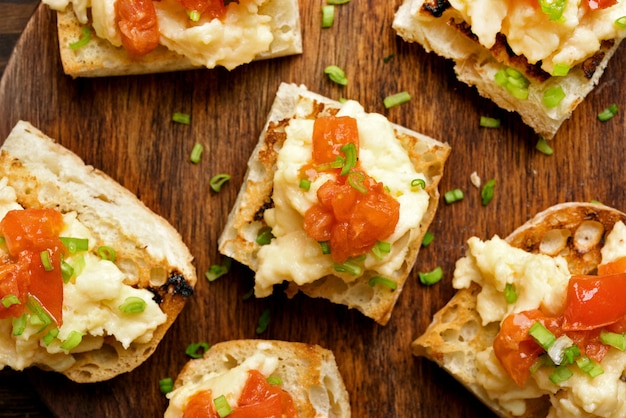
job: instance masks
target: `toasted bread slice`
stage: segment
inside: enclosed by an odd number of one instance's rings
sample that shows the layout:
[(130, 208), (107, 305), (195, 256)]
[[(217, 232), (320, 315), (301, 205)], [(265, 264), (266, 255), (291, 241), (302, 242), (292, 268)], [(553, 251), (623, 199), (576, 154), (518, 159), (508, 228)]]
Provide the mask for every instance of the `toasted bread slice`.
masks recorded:
[[(208, 377), (222, 375), (237, 368), (242, 368), (235, 376), (243, 376), (242, 385), (245, 381), (249, 367), (259, 367), (269, 370), (267, 377), (271, 376), (280, 379), (280, 385), (293, 399), (300, 418), (347, 418), (351, 416), (349, 395), (346, 389), (332, 352), (317, 345), (271, 340), (234, 340), (219, 343), (212, 346), (201, 359), (190, 360), (181, 371), (175, 381), (174, 392), (169, 392), (170, 405), (165, 414), (166, 418), (181, 417), (190, 396), (201, 390), (207, 390), (201, 383)], [(225, 388), (216, 388), (212, 391), (214, 398), (223, 395), (217, 391)], [(247, 363), (254, 356), (260, 360), (254, 364)], [(232, 384), (236, 377), (232, 376), (227, 383)]]
[[(304, 87), (283, 83), (279, 88), (267, 122), (263, 130), (258, 143), (248, 162), (248, 170), (238, 196), (219, 241), (219, 252), (244, 264), (258, 273), (260, 245), (256, 241), (257, 233), (268, 224), (263, 216), (275, 205), (274, 180), (280, 151), (286, 139), (286, 128), (292, 120), (302, 119), (311, 120), (324, 115), (336, 114), (342, 107), (340, 103), (311, 92)], [(343, 278), (337, 273), (326, 274), (303, 284), (297, 269), (286, 273), (285, 281), (289, 282), (288, 294), (292, 295), (300, 291), (312, 297), (320, 297), (357, 309), (381, 324), (387, 324), (392, 310), (415, 261), (424, 235), (434, 216), (438, 205), (438, 186), (450, 149), (448, 145), (426, 136), (395, 125), (390, 125), (402, 148), (407, 152), (410, 163), (418, 173), (422, 173), (425, 179), (425, 190), (427, 203), (418, 225), (407, 232), (399, 242), (397, 249), (401, 262), (388, 278), (397, 283), (397, 289), (393, 291), (383, 285), (372, 286), (367, 283), (377, 273), (366, 268), (358, 277)], [(268, 296), (260, 287), (257, 274), (255, 292), (256, 296)], [(303, 248), (291, 247), (294, 252), (293, 257), (304, 257)], [(321, 263), (332, 267), (332, 259), (327, 255)], [(300, 226), (303, 221), (301, 217), (293, 221)], [(419, 210), (415, 210), (415, 216), (419, 216)], [(293, 255), (284, 255), (286, 260)]]
[[(57, 24), (60, 54), (64, 72), (73, 77), (94, 77), (167, 72), (200, 68), (204, 65), (168, 49), (164, 44), (142, 57), (131, 57), (123, 47), (114, 45), (106, 39), (98, 38), (92, 26), (90, 41), (81, 48), (73, 49), (69, 46), (82, 37), (82, 27), (85, 26), (78, 18), (71, 5), (57, 12)], [(255, 60), (274, 58), (302, 53), (302, 42), (298, 0), (268, 0), (258, 9), (258, 15), (270, 16), (270, 30), (273, 38), (267, 50), (255, 55)], [(216, 55), (215, 62), (207, 68), (222, 65), (229, 69), (251, 61), (247, 59), (241, 60), (228, 54)]]
[[(518, 113), (524, 122), (536, 132), (547, 139), (553, 138), (562, 124), (598, 83), (608, 63), (624, 37), (604, 41), (597, 52), (585, 62), (572, 68), (566, 76), (551, 76), (512, 53), (502, 38), (489, 50), (477, 41), (469, 26), (458, 18), (448, 2), (435, 2), (428, 0), (405, 0), (396, 13), (393, 27), (404, 40), (422, 45), (425, 50), (454, 61), (454, 69), (458, 79), (471, 86), (475, 86), (479, 94), (491, 100), (505, 110)], [(517, 99), (496, 82), (495, 76), (498, 71), (507, 68), (509, 65), (524, 74), (530, 82), (528, 99), (524, 100)], [(557, 107), (548, 109), (543, 102), (543, 95), (548, 89), (561, 85), (566, 96)], [(424, 5), (441, 12), (437, 17), (423, 9)]]
[[(37, 208), (52, 208), (64, 214), (75, 213), (79, 223), (89, 231), (90, 252), (103, 245), (115, 249), (115, 264), (121, 272), (126, 290), (131, 288), (144, 292), (142, 297), (156, 301), (155, 316), (165, 316), (158, 326), (132, 341), (120, 341), (113, 335), (107, 333), (107, 324), (86, 334), (81, 344), (68, 351), (59, 350), (49, 353), (37, 334), (29, 339), (11, 338), (11, 318), (0, 320), (2, 332), (0, 339), (0, 365), (20, 369), (31, 365), (60, 372), (76, 382), (92, 382), (106, 380), (136, 368), (151, 355), (193, 292), (196, 281), (196, 273), (191, 254), (178, 233), (167, 221), (150, 210), (136, 196), (99, 170), (87, 165), (75, 154), (58, 144), (27, 122), (20, 121), (6, 139), (0, 150), (0, 176), (2, 188), (2, 218), (10, 207)], [(72, 312), (81, 322), (92, 324), (100, 320), (90, 315), (111, 309), (115, 312), (116, 304), (108, 308), (98, 304), (107, 302), (103, 299), (97, 304), (85, 304), (63, 307), (64, 325)], [(112, 316), (110, 320), (119, 322), (119, 328), (132, 327), (147, 319), (142, 315)], [(65, 302), (77, 289), (80, 276), (64, 285)], [(105, 283), (112, 275), (98, 272), (101, 285), (94, 292), (107, 292), (112, 283)], [(34, 351), (27, 356), (25, 352), (29, 346)], [(87, 291), (83, 296), (98, 298)], [(116, 295), (109, 295), (105, 297), (116, 300)], [(88, 308), (90, 312), (79, 311)]]
[[(459, 290), (447, 304), (435, 314), (432, 322), (424, 333), (411, 344), (414, 355), (425, 357), (433, 361), (453, 376), (500, 417), (546, 417), (550, 409), (551, 401), (557, 403), (554, 396), (532, 390), (527, 392), (525, 400), (524, 390), (513, 386), (509, 400), (516, 399), (519, 403), (515, 407), (505, 406), (490, 397), (478, 372), (483, 352), (490, 348), (499, 330), (499, 322), (485, 324), (477, 309), (478, 296), (481, 291), (481, 285), (474, 283), (470, 287)], [(572, 275), (594, 273), (601, 260), (601, 250), (605, 243), (605, 239), (618, 221), (626, 221), (626, 214), (601, 204), (583, 203), (564, 203), (552, 207), (538, 214), (507, 237), (506, 241), (514, 247), (532, 253), (564, 258)], [(512, 410), (522, 411), (514, 414)]]

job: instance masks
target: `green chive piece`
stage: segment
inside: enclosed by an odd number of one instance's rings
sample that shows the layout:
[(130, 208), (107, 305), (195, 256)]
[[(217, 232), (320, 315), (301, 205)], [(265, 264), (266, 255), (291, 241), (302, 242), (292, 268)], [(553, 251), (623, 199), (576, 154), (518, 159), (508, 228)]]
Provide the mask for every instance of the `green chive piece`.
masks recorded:
[(13, 318), (12, 323), (12, 335), (15, 336), (21, 336), (24, 331), (27, 325), (28, 314), (24, 314), (17, 318)]
[(119, 306), (119, 310), (126, 314), (136, 314), (144, 312), (147, 304), (142, 298), (134, 296), (130, 296), (125, 299), (123, 303)]
[(326, 255), (331, 253), (329, 242), (325, 241), (321, 242), (319, 242), (322, 252), (322, 254), (326, 254)]
[(540, 152), (544, 154), (549, 156), (553, 154), (553, 150), (550, 146), (548, 142), (542, 137), (540, 137), (537, 143), (535, 148)]
[(267, 328), (270, 322), (270, 315), (271, 313), (269, 308), (264, 310), (259, 318), (258, 324), (256, 330), (256, 334), (260, 334), (264, 332)]
[(481, 127), (492, 128), (499, 128), (501, 125), (501, 121), (498, 119), (490, 117), (482, 116), (480, 118), (480, 125)]
[(540, 321), (536, 321), (530, 328), (528, 332), (538, 344), (546, 351), (553, 345), (556, 340), (556, 336), (543, 325)]
[(341, 5), (346, 4), (350, 2), (350, 0), (327, 0), (327, 4), (332, 5)]
[(75, 276), (79, 276), (83, 273), (82, 272), (86, 265), (84, 257), (81, 253), (80, 255), (75, 258), (74, 261), (74, 265), (73, 265)]
[(191, 116), (190, 115), (185, 113), (175, 112), (172, 117), (172, 121), (183, 124), (188, 125), (190, 125)]
[(322, 28), (329, 28), (333, 25), (334, 21), (334, 5), (324, 5), (326, 6), (322, 6)]
[(211, 188), (215, 193), (220, 192), (221, 188), (223, 184), (230, 180), (231, 176), (227, 174), (218, 174), (212, 177), (210, 180), (209, 184)]
[(75, 330), (71, 331), (67, 339), (61, 344), (60, 348), (64, 350), (70, 351), (71, 350), (78, 346), (81, 342), (82, 341), (83, 333), (79, 332), (79, 331)]
[(343, 69), (338, 66), (334, 65), (330, 65), (324, 69), (324, 73), (327, 74), (330, 80), (340, 85), (344, 86), (348, 84), (348, 80), (345, 73)]
[(573, 364), (577, 358), (581, 357), (581, 353), (579, 347), (576, 345), (572, 345), (572, 346), (565, 348), (563, 352), (563, 356), (562, 363), (567, 364)]
[(551, 358), (545, 353), (542, 353), (531, 366), (530, 369), (531, 374), (533, 374), (540, 368), (544, 366), (550, 366), (554, 367), (555, 365)]
[(440, 265), (431, 271), (427, 272), (419, 272), (419, 277), (421, 284), (429, 286), (435, 284), (440, 281), (443, 277), (443, 270)]
[(489, 204), (493, 198), (494, 194), (494, 189), (496, 184), (496, 180), (494, 179), (489, 179), (485, 184), (481, 190), (481, 202), (483, 206), (485, 206)]
[(194, 22), (198, 22), (201, 16), (201, 14), (200, 12), (196, 10), (193, 10), (188, 12), (188, 16), (190, 20)]
[(45, 250), (40, 252), (40, 258), (45, 271), (49, 272), (53, 270), (54, 268), (51, 261), (50, 254), (48, 250)]
[(561, 86), (555, 86), (550, 88), (545, 91), (542, 99), (544, 104), (548, 108), (554, 108), (558, 106), (565, 97), (565, 93)]
[(278, 377), (274, 376), (270, 376), (265, 380), (271, 385), (282, 385), (283, 383), (282, 379)]
[(383, 256), (391, 252), (391, 244), (388, 242), (381, 241), (377, 241), (377, 242), (372, 248), (372, 252), (375, 256), (377, 259), (382, 260)]
[(424, 179), (423, 179), (417, 178), (419, 179), (413, 179), (410, 184), (412, 189), (418, 188), (425, 189), (426, 187), (426, 183)]
[(89, 27), (85, 26), (81, 28), (81, 35), (78, 40), (69, 44), (69, 45), (72, 50), (76, 50), (85, 46), (89, 43), (91, 35), (91, 31)]
[(190, 161), (195, 164), (199, 164), (204, 149), (202, 144), (198, 143), (195, 143), (190, 155)]
[(505, 286), (505, 292), (504, 290), (505, 299), (507, 303), (511, 304), (515, 303), (518, 297), (516, 290), (513, 284), (508, 282)]
[(208, 272), (204, 273), (207, 280), (211, 282), (228, 273), (232, 264), (232, 259), (228, 257), (225, 257), (221, 265), (211, 265)]
[(333, 266), (334, 270), (338, 272), (342, 272), (357, 276), (361, 275), (363, 270), (362, 267), (353, 260), (348, 260), (342, 263), (333, 262)]
[(116, 258), (116, 252), (112, 247), (108, 246), (99, 246), (97, 250), (97, 252), (101, 259), (113, 262), (115, 262)]
[(254, 288), (251, 288), (251, 289), (242, 295), (242, 300), (247, 300), (253, 297), (254, 295)]
[(261, 246), (270, 244), (272, 239), (275, 238), (270, 227), (266, 226), (259, 229), (256, 240), (256, 243)]
[(226, 395), (222, 395), (218, 397), (213, 400), (216, 410), (216, 411), (220, 417), (220, 418), (224, 418), (232, 413), (232, 409), (228, 402), (228, 401), (225, 396)]
[(410, 95), (407, 91), (404, 91), (388, 96), (384, 98), (383, 103), (386, 109), (388, 109), (408, 102), (412, 99)]
[(207, 342), (198, 342), (196, 343), (192, 343), (188, 345), (185, 351), (185, 354), (190, 357), (196, 359), (201, 358), (204, 354), (204, 353), (208, 351), (210, 347)]
[(370, 278), (368, 282), (369, 286), (373, 287), (377, 285), (378, 284), (382, 285), (391, 289), (391, 291), (395, 291), (397, 288), (397, 283), (394, 281), (384, 277), (380, 276), (374, 276)]
[(345, 162), (345, 159), (341, 156), (337, 156), (335, 160), (335, 161), (323, 164), (320, 165), (315, 167), (315, 170), (319, 172), (320, 171), (325, 171), (340, 168), (342, 168)]
[(48, 332), (42, 339), (45, 345), (47, 346), (58, 336), (59, 330), (57, 327), (50, 329)]
[(615, 24), (618, 28), (622, 29), (626, 29), (626, 16), (619, 17), (621, 18), (616, 19)]
[(447, 191), (444, 195), (444, 201), (448, 204), (463, 200), (464, 199), (464, 195), (461, 189), (452, 189), (454, 190)]
[(566, 76), (569, 72), (571, 68), (569, 65), (565, 64), (555, 64), (552, 74), (554, 76)]
[(550, 21), (557, 21), (561, 20), (566, 4), (566, 0), (551, 0), (553, 1), (545, 0), (539, 0), (540, 5), (543, 13), (548, 14)]
[(616, 104), (612, 104), (607, 108), (605, 109), (597, 115), (597, 117), (600, 121), (605, 122), (613, 118), (618, 112), (618, 107)]
[(611, 346), (621, 351), (626, 351), (626, 334), (620, 334), (606, 331), (602, 330), (600, 334), (600, 340), (603, 344)]
[(356, 167), (357, 161), (357, 151), (356, 147), (354, 143), (348, 143), (340, 148), (340, 151), (344, 153), (345, 157), (345, 162), (340, 173), (341, 176), (344, 176), (348, 174), (352, 168)]
[(79, 251), (87, 251), (89, 243), (87, 238), (82, 238), (60, 237), (61, 242), (64, 244), (70, 254), (74, 254)]
[(348, 174), (348, 184), (356, 190), (361, 193), (366, 194), (368, 189), (364, 186), (365, 177), (363, 173), (357, 171), (353, 171)]
[(573, 376), (573, 372), (565, 365), (561, 365), (556, 367), (549, 377), (550, 381), (555, 384), (559, 384), (566, 381)]
[(395, 54), (390, 54), (388, 55), (383, 58), (383, 62), (386, 63), (390, 62), (393, 58), (394, 58)]
[(165, 377), (167, 378), (160, 379), (159, 382), (159, 387), (162, 394), (166, 394), (172, 391), (174, 386), (174, 382), (172, 378), (170, 377)]
[(434, 239), (434, 233), (433, 235), (430, 231), (426, 231), (426, 232), (422, 241), (422, 246), (426, 247), (431, 244)]
[(2, 305), (6, 308), (8, 308), (13, 305), (20, 304), (21, 304), (17, 296), (13, 294), (9, 294), (9, 295), (4, 296), (1, 301)]
[(305, 191), (309, 191), (311, 186), (311, 181), (307, 179), (300, 179), (299, 186), (299, 188), (305, 190)]
[(586, 356), (582, 356), (575, 361), (577, 365), (583, 372), (587, 374), (591, 377), (594, 378), (604, 373), (604, 371), (600, 364)]
[(70, 280), (74, 273), (74, 269), (70, 264), (63, 260), (61, 263), (61, 269), (63, 281), (64, 283), (68, 283)]
[(521, 100), (527, 99), (528, 95), (528, 87), (530, 83), (528, 79), (520, 72), (508, 66), (506, 69), (500, 70), (496, 73), (495, 78), (496, 83), (504, 88), (515, 97)]
[(30, 320), (31, 324), (36, 325), (43, 325), (37, 332), (41, 332), (50, 325), (53, 321), (51, 317), (41, 305), (39, 301), (33, 297), (31, 295), (28, 299), (27, 304), (28, 309), (34, 314), (30, 316)]

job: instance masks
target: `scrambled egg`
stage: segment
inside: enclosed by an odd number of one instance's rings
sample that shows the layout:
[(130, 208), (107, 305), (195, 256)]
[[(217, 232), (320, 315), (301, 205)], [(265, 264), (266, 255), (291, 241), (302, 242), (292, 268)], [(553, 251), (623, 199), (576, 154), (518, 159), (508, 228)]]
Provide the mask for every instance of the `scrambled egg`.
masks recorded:
[[(273, 200), (275, 207), (265, 211), (265, 219), (275, 237), (269, 245), (262, 246), (258, 253), (258, 266), (255, 277), (255, 295), (260, 298), (271, 294), (273, 285), (288, 281), (300, 285), (313, 282), (327, 275), (335, 275), (347, 282), (355, 280), (360, 276), (337, 272), (333, 267), (333, 261), (330, 255), (322, 253), (320, 245), (306, 234), (303, 227), (304, 213), (317, 202), (317, 189), (334, 175), (324, 172), (313, 181), (309, 190), (305, 191), (299, 187), (301, 167), (310, 163), (312, 152), (313, 119), (293, 118), (286, 128), (287, 138), (279, 154), (274, 179)], [(406, 151), (397, 139), (391, 124), (384, 116), (365, 112), (362, 106), (354, 101), (347, 101), (337, 115), (356, 117), (359, 134), (360, 151), (359, 160), (364, 170), (377, 181), (383, 183), (400, 204), (400, 215), (394, 233), (384, 241), (391, 242), (392, 250), (381, 260), (368, 253), (364, 261), (364, 271), (374, 272), (385, 277), (392, 277), (405, 261), (407, 245), (428, 207), (429, 197), (425, 190), (411, 188), (411, 181), (415, 179), (426, 180), (423, 174), (416, 172)], [(307, 114), (307, 102), (303, 99), (300, 104), (303, 114)]]
[(537, 0), (530, 1), (512, 0), (449, 0), (453, 8), (449, 13), (467, 22), (482, 45), (490, 49), (494, 44), (498, 33), (504, 34), (509, 45), (515, 54), (525, 56), (531, 64), (541, 63), (542, 68), (551, 74), (556, 64), (572, 67), (580, 63), (598, 51), (602, 41), (626, 37), (626, 30), (618, 28), (614, 23), (617, 19), (626, 15), (626, 2), (622, 1), (606, 9), (590, 10), (586, 4), (586, 0), (564, 0), (565, 6), (561, 20), (550, 20), (550, 16), (542, 11)]
[[(56, 371), (66, 370), (75, 362), (72, 353), (88, 351), (98, 349), (102, 346), (105, 336), (113, 336), (126, 348), (133, 342), (144, 343), (151, 339), (156, 328), (166, 321), (166, 316), (154, 300), (151, 292), (145, 289), (137, 289), (124, 284), (125, 276), (114, 263), (95, 255), (94, 240), (89, 231), (76, 217), (76, 212), (64, 214), (64, 229), (59, 236), (88, 239), (90, 247), (88, 252), (79, 252), (64, 259), (71, 265), (84, 262), (82, 270), (75, 278), (64, 285), (63, 316), (63, 323), (56, 338), (46, 346), (43, 340), (45, 332), (39, 332), (40, 326), (29, 324), (20, 336), (12, 336), (13, 318), (0, 319), (0, 369), (6, 366), (20, 370), (35, 364), (47, 366)], [(8, 211), (22, 208), (16, 201), (15, 191), (8, 184), (4, 177), (0, 182), (0, 219), (4, 217)], [(145, 309), (142, 313), (125, 314), (119, 308), (128, 297), (139, 297), (145, 302)], [(74, 331), (83, 334), (82, 343), (68, 351), (60, 346)], [(5, 254), (7, 250), (0, 248), (0, 253)]]
[[(566, 262), (560, 257), (553, 258), (538, 254), (531, 254), (513, 247), (498, 237), (484, 242), (475, 237), (470, 239), (467, 255), (457, 262), (453, 282), (454, 288), (466, 288), (474, 281), (483, 287), (478, 299), (478, 310), (485, 324), (492, 322), (500, 322), (511, 313), (530, 309), (541, 308), (547, 312), (557, 313), (564, 304), (569, 274)], [(538, 398), (549, 394), (552, 405), (548, 417), (626, 417), (626, 385), (622, 380), (622, 374), (626, 368), (626, 354), (611, 348), (601, 364), (605, 372), (593, 379), (576, 367), (572, 367), (573, 377), (557, 385), (548, 380), (553, 369), (541, 368), (532, 374), (523, 389), (516, 385), (502, 368), (493, 351), (491, 346), (476, 354), (477, 381), (491, 398), (516, 417), (525, 413), (525, 400)], [(626, 227), (622, 222), (618, 222), (608, 236), (602, 251), (603, 263), (607, 263), (626, 255)], [(514, 285), (519, 297), (515, 303), (509, 304), (505, 301), (504, 290), (506, 283)]]

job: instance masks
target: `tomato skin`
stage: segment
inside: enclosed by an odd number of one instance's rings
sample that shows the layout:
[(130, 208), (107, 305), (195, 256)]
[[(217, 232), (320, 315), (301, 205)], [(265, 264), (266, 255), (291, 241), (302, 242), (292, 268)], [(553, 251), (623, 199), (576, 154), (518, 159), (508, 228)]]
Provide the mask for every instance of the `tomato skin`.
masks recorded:
[(156, 12), (153, 4), (153, 0), (117, 0), (115, 4), (116, 20), (121, 33), (122, 44), (129, 54), (136, 56), (141, 56), (146, 54), (155, 49), (159, 44), (160, 36)]
[(317, 118), (314, 123), (312, 148), (313, 146), (313, 163), (318, 165), (335, 161), (336, 157), (341, 155), (340, 147), (352, 143), (356, 146), (358, 156), (359, 145), (357, 124), (356, 119), (346, 116), (341, 117), (333, 116)]
[(598, 276), (613, 274), (622, 273), (626, 273), (626, 257), (621, 257), (609, 263), (598, 265)]
[(219, 415), (215, 409), (211, 390), (206, 390), (198, 392), (192, 396), (186, 406), (183, 414), (183, 418), (220, 418)]
[(617, 4), (617, 0), (587, 0), (587, 4), (591, 10), (602, 9), (607, 8), (616, 4)]
[(209, 16), (211, 18), (221, 18), (225, 15), (226, 9), (224, 4), (224, 0), (178, 0), (181, 5), (188, 11), (196, 11), (205, 16)]

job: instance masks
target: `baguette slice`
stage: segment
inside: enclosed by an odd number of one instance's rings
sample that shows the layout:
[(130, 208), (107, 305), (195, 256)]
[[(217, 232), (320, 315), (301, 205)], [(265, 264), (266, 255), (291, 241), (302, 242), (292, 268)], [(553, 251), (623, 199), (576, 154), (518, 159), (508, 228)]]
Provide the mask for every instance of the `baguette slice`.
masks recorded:
[[(521, 415), (513, 415), (499, 403), (491, 399), (478, 379), (477, 371), (479, 360), (476, 355), (492, 345), (500, 325), (493, 322), (485, 326), (480, 315), (477, 311), (477, 297), (482, 289), (474, 282), (470, 288), (459, 290), (446, 305), (435, 314), (433, 320), (424, 333), (412, 343), (413, 355), (426, 357), (436, 363), (461, 383), (496, 414), (501, 417), (546, 417), (551, 405), (548, 394), (539, 397), (534, 396), (525, 400), (525, 412)], [(599, 204), (573, 202), (555, 205), (540, 213), (510, 234), (505, 240), (514, 247), (520, 248), (528, 252), (546, 254), (550, 256), (562, 255), (567, 262), (571, 274), (593, 274), (601, 260), (601, 251), (607, 235), (618, 221), (626, 221), (626, 214), (612, 208)], [(554, 402), (559, 403), (552, 397)]]
[[(480, 95), (489, 99), (505, 110), (518, 113), (524, 122), (538, 134), (547, 139), (553, 138), (564, 121), (568, 119), (575, 109), (596, 86), (608, 63), (624, 38), (619, 38), (603, 43), (599, 51), (585, 63), (593, 70), (591, 76), (586, 76), (580, 64), (572, 69), (566, 77), (535, 78), (533, 69), (528, 66), (514, 66), (517, 70), (522, 71), (530, 81), (528, 100), (516, 99), (502, 87), (495, 82), (495, 74), (507, 66), (503, 60), (515, 61), (518, 57), (507, 51), (507, 46), (499, 44), (488, 50), (472, 38), (473, 34), (466, 32), (458, 27), (464, 23), (457, 20), (451, 25), (450, 14), (445, 12), (438, 18), (421, 10), (424, 3), (434, 3), (429, 0), (405, 0), (396, 13), (393, 26), (398, 35), (406, 41), (419, 43), (427, 52), (432, 52), (453, 61), (456, 75), (459, 80), (471, 86), (475, 86)], [(548, 109), (542, 102), (544, 91), (559, 84), (567, 95), (555, 109)], [(439, 6), (445, 2), (436, 2)]]
[[(78, 156), (54, 141), (25, 121), (19, 121), (0, 148), (0, 179), (6, 178), (9, 186), (15, 190), (18, 204), (25, 208), (54, 208), (62, 213), (76, 212), (78, 220), (88, 229), (98, 245), (111, 246), (116, 252), (115, 264), (126, 276), (124, 283), (139, 289), (148, 289), (166, 317), (165, 322), (157, 327), (149, 341), (139, 343), (133, 342), (126, 348), (113, 336), (105, 336), (101, 346), (84, 352), (71, 352), (66, 355), (74, 358), (70, 366), (57, 370), (76, 382), (94, 382), (110, 379), (117, 375), (133, 370), (151, 355), (192, 294), (196, 283), (196, 274), (191, 254), (178, 233), (167, 221), (150, 210), (133, 194), (104, 173), (84, 163)], [(0, 337), (0, 353), (4, 355), (18, 349), (7, 334)], [(36, 362), (32, 365), (47, 369), (51, 368)]]
[[(267, 225), (263, 217), (265, 210), (273, 206), (273, 184), (279, 152), (286, 138), (285, 127), (296, 116), (295, 112), (301, 101), (310, 102), (310, 113), (304, 118), (314, 119), (322, 115), (335, 114), (341, 107), (340, 103), (309, 91), (305, 87), (292, 84), (281, 83), (267, 121), (248, 163), (248, 169), (236, 201), (229, 215), (227, 223), (219, 240), (219, 251), (256, 271), (258, 267), (257, 255), (261, 245), (255, 242), (259, 230)], [(439, 194), (437, 187), (450, 151), (449, 145), (399, 126), (393, 125), (396, 134), (417, 172), (425, 175), (428, 204), (418, 228), (410, 231), (404, 242), (406, 252), (401, 267), (393, 272), (391, 279), (397, 283), (397, 290), (393, 291), (384, 286), (370, 286), (368, 282), (373, 273), (367, 271), (356, 280), (348, 282), (335, 275), (328, 275), (310, 283), (296, 284), (297, 276), (290, 281), (287, 293), (290, 297), (299, 291), (312, 297), (322, 297), (358, 310), (384, 326), (390, 318), (392, 310), (415, 261), (424, 235), (436, 212)]]
[[(194, 64), (187, 58), (161, 45), (151, 52), (141, 57), (132, 57), (121, 47), (116, 47), (107, 40), (98, 38), (92, 28), (91, 40), (84, 46), (75, 50), (71, 48), (70, 44), (79, 40), (82, 35), (82, 25), (70, 5), (63, 10), (57, 12), (57, 26), (60, 54), (64, 72), (73, 77), (97, 77), (168, 72), (201, 68), (201, 66)], [(273, 36), (273, 40), (268, 50), (257, 55), (255, 60), (274, 58), (302, 53), (301, 27), (298, 0), (269, 0), (259, 8), (259, 14), (271, 16), (271, 32)]]
[[(347, 418), (351, 416), (349, 395), (346, 389), (332, 352), (317, 345), (273, 340), (235, 340), (218, 343), (212, 346), (201, 359), (190, 360), (183, 368), (176, 379), (174, 389), (168, 396), (171, 404), (165, 414), (166, 418), (182, 417), (182, 412), (172, 399), (178, 389), (196, 385), (206, 376), (212, 373), (220, 375), (239, 366), (252, 356), (259, 353), (266, 357), (277, 358), (279, 363), (270, 376), (279, 378), (282, 382), (281, 386), (293, 399), (300, 418)], [(187, 399), (181, 399), (183, 408), (186, 404)], [(189, 391), (191, 396), (199, 389)], [(221, 395), (214, 392), (214, 397)]]

